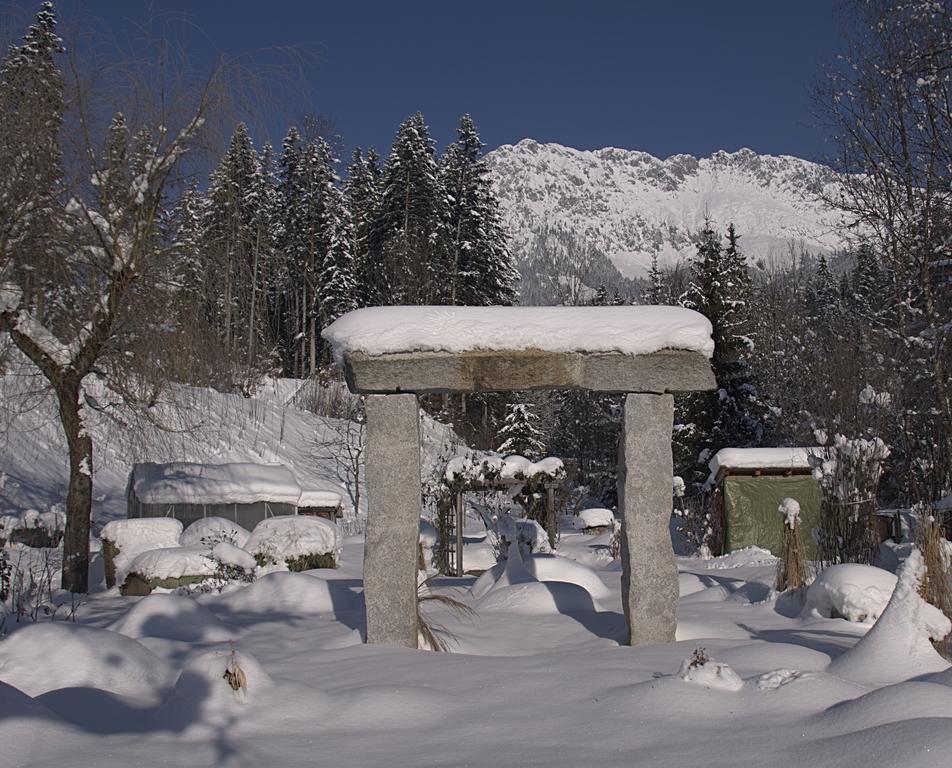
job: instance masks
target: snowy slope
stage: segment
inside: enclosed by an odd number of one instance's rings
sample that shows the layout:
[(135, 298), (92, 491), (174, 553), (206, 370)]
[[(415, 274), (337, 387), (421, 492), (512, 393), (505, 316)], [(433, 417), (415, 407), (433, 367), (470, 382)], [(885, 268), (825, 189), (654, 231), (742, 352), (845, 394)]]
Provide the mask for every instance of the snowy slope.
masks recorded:
[(833, 228), (838, 218), (817, 196), (835, 189), (836, 175), (830, 168), (794, 157), (759, 155), (746, 148), (733, 153), (717, 152), (707, 159), (677, 154), (663, 161), (647, 153), (610, 148), (587, 152), (525, 139), (514, 145), (503, 145), (487, 155), (516, 254), (522, 254), (544, 225), (574, 231), (608, 256), (624, 276), (644, 277), (656, 249), (662, 266), (694, 253), (691, 238), (708, 215), (721, 230), (733, 221), (750, 260), (784, 258), (791, 242), (801, 242), (811, 250), (832, 251), (841, 244)]
[[(214, 464), (241, 462), (285, 465), (306, 491), (331, 491), (341, 495), (346, 515), (354, 511), (347, 489), (348, 474), (340, 472), (332, 456), (341, 438), (336, 421), (290, 405), (301, 382), (283, 379), (263, 384), (259, 397), (250, 398), (203, 389), (177, 387), (173, 393), (179, 404), (164, 415), (163, 424), (175, 428), (167, 432), (145, 424), (132, 429), (122, 413), (113, 419), (92, 408), (85, 409), (94, 445), (93, 531), (98, 532), (107, 521), (126, 516), (126, 485), (132, 465), (137, 462), (200, 462)], [(10, 373), (0, 377), (0, 472), (0, 512), (35, 507), (42, 510), (65, 500), (68, 474), (66, 449), (53, 398), (43, 394), (36, 377)], [(459, 441), (452, 431), (426, 417), (423, 422), (424, 474), (434, 472), (433, 465), (444, 445)], [(108, 395), (92, 381), (87, 387), (88, 399), (108, 409)], [(361, 492), (360, 506), (365, 513), (365, 499)]]

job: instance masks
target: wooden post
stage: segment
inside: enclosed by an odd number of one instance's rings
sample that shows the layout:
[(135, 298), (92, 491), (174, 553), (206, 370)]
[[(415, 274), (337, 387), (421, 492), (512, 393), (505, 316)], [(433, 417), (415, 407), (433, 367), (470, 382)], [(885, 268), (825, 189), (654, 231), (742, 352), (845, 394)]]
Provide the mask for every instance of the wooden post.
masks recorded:
[(456, 513), (457, 517), (456, 522), (456, 576), (461, 578), (464, 574), (463, 563), (463, 530), (465, 517), (464, 513), (463, 492), (457, 493)]
[(558, 533), (554, 502), (554, 487), (550, 484), (545, 485), (546, 495), (546, 525), (550, 546), (554, 550), (556, 546)]

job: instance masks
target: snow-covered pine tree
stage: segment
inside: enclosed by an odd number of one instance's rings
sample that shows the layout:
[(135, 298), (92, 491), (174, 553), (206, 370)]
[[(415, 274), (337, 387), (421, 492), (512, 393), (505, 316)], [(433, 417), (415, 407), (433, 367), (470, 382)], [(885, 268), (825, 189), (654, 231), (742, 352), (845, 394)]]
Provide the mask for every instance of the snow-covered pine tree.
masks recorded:
[(343, 187), (346, 205), (350, 221), (352, 238), (351, 249), (356, 292), (355, 297), (357, 306), (371, 306), (378, 303), (374, 290), (376, 283), (374, 276), (375, 263), (371, 260), (370, 245), (370, 236), (379, 203), (379, 170), (376, 153), (371, 149), (365, 158), (358, 147), (353, 153), (351, 162), (347, 169), (347, 178)]
[(503, 427), (499, 430), (499, 437), (503, 439), (496, 451), (503, 455), (520, 455), (533, 460), (537, 460), (545, 454), (545, 447), (542, 434), (537, 425), (538, 418), (528, 403), (509, 403)]
[(270, 355), (269, 326), (263, 306), (267, 285), (266, 273), (272, 250), (270, 242), (271, 204), (259, 159), (245, 125), (240, 123), (233, 134), (228, 150), (210, 178), (205, 215), (202, 255), (207, 274), (216, 276), (216, 281), (207, 283), (211, 293), (206, 299), (209, 311), (224, 347), (234, 361), (242, 360), (243, 372), (235, 371), (236, 384), (247, 386), (259, 371), (267, 367)]
[(56, 57), (65, 50), (56, 32), (56, 18), (52, 3), (44, 2), (20, 44), (10, 47), (0, 66), (0, 175), (0, 239), (4, 248), (15, 249), (21, 256), (12, 263), (0, 263), (3, 268), (19, 270), (29, 263), (28, 274), (17, 274), (17, 281), (27, 293), (28, 304), (43, 312), (46, 305), (68, 300), (66, 296), (53, 295), (54, 286), (59, 282), (54, 274), (63, 267), (56, 244), (57, 234), (55, 224), (50, 216), (62, 187), (62, 157), (59, 143), (64, 111), (63, 78), (56, 64)]
[[(721, 238), (707, 220), (699, 235), (697, 256), (692, 266), (693, 281), (680, 300), (681, 305), (704, 314), (711, 321), (715, 350), (712, 363), (718, 388), (716, 392), (691, 395), (681, 399), (676, 422), (683, 427), (675, 432), (675, 447), (688, 475), (697, 480), (706, 474), (706, 464), (709, 457), (722, 447), (733, 446), (741, 447), (756, 444), (763, 432), (763, 414), (751, 379), (748, 358), (751, 346), (749, 320), (751, 285), (746, 259), (738, 246), (738, 237), (732, 224), (728, 228), (726, 248), (722, 248)], [(692, 455), (698, 466), (691, 468)]]
[(666, 305), (671, 303), (671, 295), (663, 271), (659, 268), (657, 252), (652, 255), (652, 263), (648, 273), (648, 286), (643, 297), (643, 303), (650, 305)]
[(317, 370), (319, 341), (320, 274), (329, 245), (334, 222), (330, 201), (336, 179), (333, 169), (334, 160), (329, 146), (323, 138), (319, 137), (308, 143), (303, 142), (297, 129), (292, 127), (285, 138), (279, 165), (279, 194), (283, 217), (279, 249), (287, 272), (286, 296), (281, 314), (283, 318), (282, 345), (286, 371), (295, 377), (311, 375)]
[(487, 165), (480, 155), (483, 145), (470, 115), (463, 115), (459, 122), (456, 141), (447, 147), (440, 162), (440, 179), (446, 198), (445, 217), (445, 237), (448, 254), (447, 261), (451, 284), (448, 303), (464, 305), (507, 305), (513, 302), (517, 276), (508, 246), (508, 237), (501, 223), (498, 202), (492, 189)]
[(320, 279), (320, 311), (322, 328), (326, 326), (345, 313), (356, 308), (357, 287), (353, 254), (354, 236), (351, 218), (342, 193), (335, 188), (330, 189), (328, 199), (328, 213), (331, 219), (331, 230), (327, 249), (322, 264)]
[(380, 204), (371, 239), (371, 251), (374, 264), (374, 295), (380, 304), (422, 304), (445, 303), (450, 295), (444, 234), (445, 210), (445, 195), (440, 184), (433, 143), (421, 113), (415, 113), (399, 127), (391, 152), (382, 173)]

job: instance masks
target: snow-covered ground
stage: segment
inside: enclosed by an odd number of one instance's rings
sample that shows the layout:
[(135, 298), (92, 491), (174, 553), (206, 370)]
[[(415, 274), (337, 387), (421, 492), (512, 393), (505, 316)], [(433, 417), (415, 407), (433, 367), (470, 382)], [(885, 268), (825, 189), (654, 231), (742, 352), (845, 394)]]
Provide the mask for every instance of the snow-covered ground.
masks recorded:
[[(17, 627), (0, 646), (0, 765), (9, 766), (69, 765), (76, 768), (139, 765), (277, 766), (281, 765), (408, 766), (455, 764), (477, 766), (855, 766), (947, 766), (952, 745), (952, 673), (948, 669), (884, 687), (835, 675), (827, 667), (862, 637), (870, 625), (810, 616), (791, 618), (780, 613), (770, 588), (776, 564), (762, 551), (752, 550), (713, 560), (682, 559), (678, 643), (635, 649), (618, 644), (624, 635), (618, 566), (597, 555), (608, 539), (565, 531), (560, 548), (563, 557), (541, 556), (536, 578), (499, 586), (477, 599), (469, 590), (475, 579), (439, 579), (435, 588), (455, 595), (477, 612), (459, 618), (443, 607), (425, 609), (452, 634), (453, 654), (362, 645), (361, 537), (347, 538), (339, 570), (270, 574), (252, 585), (196, 598), (165, 595), (126, 599), (101, 593), (79, 609), (77, 624), (44, 622)], [(679, 674), (698, 649), (730, 669)], [(233, 655), (245, 676), (247, 687), (235, 693), (223, 677)], [(906, 662), (901, 656), (891, 659), (892, 673)]]
[[(840, 573), (804, 603), (772, 593), (776, 563), (767, 551), (752, 549), (709, 560), (679, 559), (681, 595), (676, 643), (634, 648), (624, 646), (619, 563), (608, 556), (610, 532), (586, 536), (566, 518), (557, 554), (516, 557), (494, 567), (493, 550), (474, 516), (465, 533), (464, 566), (493, 569), (479, 578), (436, 578), (429, 588), (456, 597), (474, 612), (461, 614), (430, 600), (423, 609), (430, 620), (444, 628), (452, 654), (363, 645), (362, 536), (345, 537), (339, 569), (297, 573), (277, 572), (220, 593), (125, 598), (99, 591), (76, 609), (76, 622), (44, 619), (9, 625), (9, 636), (0, 643), (0, 766), (89, 768), (141, 766), (492, 766), (726, 766), (772, 768), (794, 765), (946, 767), (952, 754), (952, 672), (915, 633), (916, 621), (940, 621), (919, 606), (908, 575), (895, 601), (883, 602), (895, 579), (862, 571)], [(334, 480), (333, 469), (306, 449), (326, 420), (269, 402), (232, 399), (213, 408), (229, 425), (211, 430), (222, 438), (201, 448), (233, 461), (266, 458)], [(33, 432), (8, 437), (6, 503), (27, 492), (50, 503), (60, 500), (62, 476), (54, 473), (57, 435), (41, 422)], [(119, 514), (124, 464), (101, 432), (98, 523)]]

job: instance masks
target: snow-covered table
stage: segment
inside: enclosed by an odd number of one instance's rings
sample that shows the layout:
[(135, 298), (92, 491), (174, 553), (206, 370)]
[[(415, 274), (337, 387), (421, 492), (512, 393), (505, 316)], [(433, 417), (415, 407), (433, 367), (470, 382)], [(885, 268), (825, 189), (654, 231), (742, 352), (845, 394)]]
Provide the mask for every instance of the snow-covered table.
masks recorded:
[(709, 390), (716, 386), (709, 361), (713, 351), (710, 322), (697, 312), (675, 307), (398, 307), (370, 307), (346, 314), (323, 331), (352, 391), (367, 394), (366, 478), (369, 515), (365, 544), (364, 583), (368, 642), (417, 647), (416, 567), (420, 504), (420, 435), (418, 393), (573, 388), (627, 393), (618, 477), (619, 503), (623, 519), (622, 582), (631, 645), (674, 641), (679, 580), (667, 530), (671, 507), (673, 392)]

